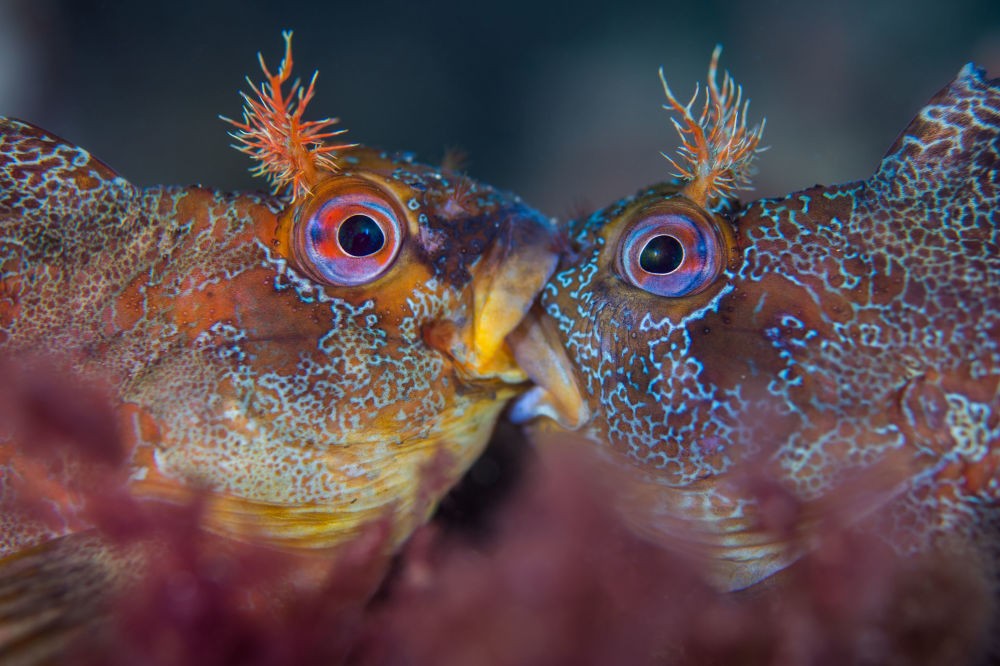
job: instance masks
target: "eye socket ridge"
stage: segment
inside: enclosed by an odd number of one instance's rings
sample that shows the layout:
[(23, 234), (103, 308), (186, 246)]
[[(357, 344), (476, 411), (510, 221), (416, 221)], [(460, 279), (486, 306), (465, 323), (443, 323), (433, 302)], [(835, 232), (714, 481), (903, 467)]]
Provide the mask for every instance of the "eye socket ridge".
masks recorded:
[(401, 247), (405, 234), (406, 218), (389, 196), (365, 181), (344, 183), (334, 191), (321, 194), (317, 203), (305, 210), (293, 229), (292, 245), (297, 262), (313, 279), (334, 286), (354, 286), (368, 283), (378, 278), (393, 264)]
[(655, 295), (674, 298), (696, 294), (709, 286), (720, 274), (724, 265), (725, 249), (724, 240), (715, 222), (693, 212), (654, 210), (642, 212), (629, 223), (618, 246), (617, 261), (620, 275), (631, 284)]

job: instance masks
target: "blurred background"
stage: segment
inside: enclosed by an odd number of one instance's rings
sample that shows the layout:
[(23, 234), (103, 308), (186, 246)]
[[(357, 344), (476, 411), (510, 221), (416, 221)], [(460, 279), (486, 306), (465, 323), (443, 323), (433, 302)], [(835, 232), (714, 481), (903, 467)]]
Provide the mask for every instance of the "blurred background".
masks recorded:
[(0, 114), (26, 119), (84, 147), (138, 184), (204, 184), (227, 189), (265, 187), (247, 174), (248, 159), (232, 150), (218, 113), (238, 118), (244, 75), (259, 79), (255, 56), (259, 50), (276, 66), (281, 56), (281, 29), (295, 29), (296, 72), (304, 78), (319, 69), (318, 93), (309, 117), (340, 116), (351, 140), (385, 148), (414, 150), (422, 161), (438, 162), (447, 147), (467, 153), (466, 170), (476, 177), (517, 192), (549, 214), (562, 217), (586, 207), (600, 205), (667, 176), (670, 168), (658, 152), (676, 147), (656, 73), (661, 63), (677, 96), (686, 96), (703, 77), (714, 44), (724, 44), (723, 62), (752, 99), (751, 119), (768, 118), (765, 143), (772, 148), (760, 158), (755, 195), (778, 195), (819, 182), (830, 183), (865, 177), (918, 108), (970, 59), (1000, 77), (1000, 2), (989, 0), (779, 2), (772, 0), (619, 3), (465, 2), (382, 2), (198, 1), (0, 0)]

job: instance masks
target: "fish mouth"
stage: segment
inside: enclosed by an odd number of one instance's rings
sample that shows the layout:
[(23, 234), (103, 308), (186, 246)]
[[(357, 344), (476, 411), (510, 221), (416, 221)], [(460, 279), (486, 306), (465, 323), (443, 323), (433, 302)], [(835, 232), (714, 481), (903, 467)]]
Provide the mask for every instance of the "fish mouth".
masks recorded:
[(536, 214), (524, 214), (523, 209), (514, 211), (502, 223), (490, 246), (471, 269), (472, 278), (462, 306), (454, 317), (425, 326), (423, 336), (427, 343), (452, 359), (460, 375), (466, 380), (478, 382), (498, 381), (508, 385), (527, 382), (530, 376), (520, 367), (509, 338), (522, 324), (558, 263), (555, 228), (552, 222)]
[(566, 430), (577, 430), (591, 420), (591, 412), (583, 393), (577, 373), (562, 344), (553, 320), (544, 313), (540, 306), (536, 305), (525, 317), (521, 323), (508, 337), (511, 350), (520, 368), (535, 385), (515, 402), (509, 415), (514, 423), (523, 423), (541, 417), (547, 417)]

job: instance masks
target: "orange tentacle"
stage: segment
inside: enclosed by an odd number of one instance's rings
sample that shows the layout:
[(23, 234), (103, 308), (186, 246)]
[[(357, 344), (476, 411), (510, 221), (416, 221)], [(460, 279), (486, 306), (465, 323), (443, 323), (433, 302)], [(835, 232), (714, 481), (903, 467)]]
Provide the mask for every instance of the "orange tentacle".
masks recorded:
[(723, 75), (722, 86), (718, 84), (717, 75), (721, 46), (716, 46), (710, 63), (702, 110), (697, 117), (692, 112), (701, 91), (697, 84), (694, 94), (686, 104), (682, 104), (671, 91), (661, 66), (659, 74), (667, 102), (663, 107), (680, 117), (671, 119), (681, 138), (678, 160), (662, 153), (675, 169), (675, 176), (688, 181), (681, 193), (704, 207), (714, 198), (730, 196), (735, 190), (749, 187), (752, 161), (756, 154), (764, 149), (758, 147), (764, 128), (764, 122), (752, 128), (746, 122), (749, 100), (744, 101), (741, 86), (737, 85), (727, 71)]
[(259, 163), (251, 169), (254, 174), (266, 177), (271, 183), (276, 194), (290, 185), (293, 200), (308, 193), (318, 180), (320, 170), (336, 171), (335, 156), (337, 152), (353, 147), (357, 144), (327, 144), (326, 140), (344, 133), (346, 129), (328, 130), (340, 121), (336, 117), (307, 122), (302, 120), (303, 113), (315, 94), (316, 71), (305, 90), (297, 79), (285, 93), (282, 87), (290, 79), (293, 62), (291, 45), (292, 31), (286, 31), (281, 34), (285, 41), (285, 53), (277, 73), (272, 75), (261, 54), (257, 55), (266, 81), (257, 88), (248, 77), (247, 81), (256, 95), (256, 100), (249, 93), (240, 92), (244, 101), (243, 122), (221, 117), (238, 129), (229, 134), (240, 143), (233, 146), (250, 156)]

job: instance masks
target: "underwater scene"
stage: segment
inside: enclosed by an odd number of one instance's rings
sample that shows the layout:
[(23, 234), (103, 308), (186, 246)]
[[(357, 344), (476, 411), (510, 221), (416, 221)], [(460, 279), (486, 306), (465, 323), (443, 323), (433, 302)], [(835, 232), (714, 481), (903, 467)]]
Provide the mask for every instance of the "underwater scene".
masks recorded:
[(985, 1), (798, 3), (469, 4), (212, 2), (120, 3), (89, 0), (0, 0), (0, 664), (463, 664), (795, 665), (1000, 663), (1000, 5)]

